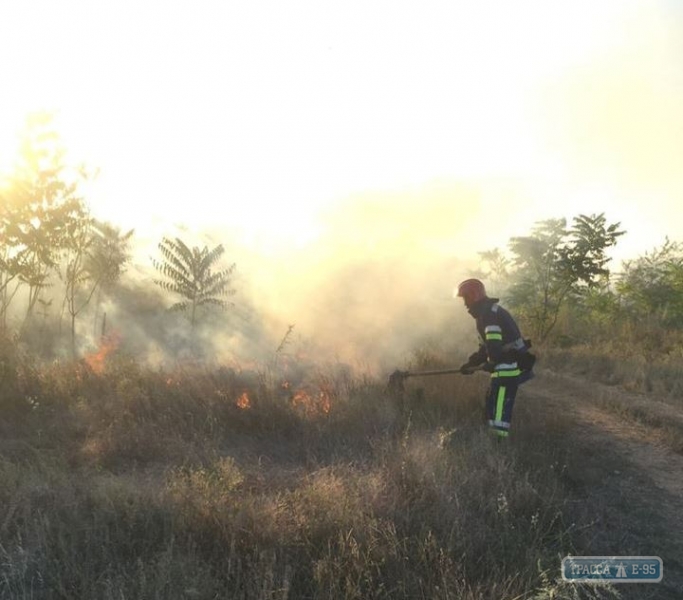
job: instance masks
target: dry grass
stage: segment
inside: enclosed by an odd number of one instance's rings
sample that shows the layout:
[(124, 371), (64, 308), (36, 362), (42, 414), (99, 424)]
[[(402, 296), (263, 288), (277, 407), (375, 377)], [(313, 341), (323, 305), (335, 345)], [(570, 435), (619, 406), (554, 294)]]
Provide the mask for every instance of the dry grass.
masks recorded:
[(629, 391), (651, 394), (679, 408), (683, 407), (681, 400), (683, 396), (683, 332), (665, 328), (655, 323), (636, 324), (625, 321), (624, 325), (609, 330), (609, 337), (598, 339), (587, 337), (585, 342), (577, 343), (567, 348), (550, 347), (542, 350), (544, 366), (573, 374), (610, 385), (618, 385)]
[(662, 330), (649, 331), (638, 338), (632, 330), (615, 335), (615, 339), (608, 342), (578, 345), (568, 349), (546, 348), (543, 352), (542, 362), (545, 367), (582, 379), (604, 384), (613, 388), (613, 392), (606, 391), (596, 396), (596, 400), (602, 408), (609, 411), (621, 419), (642, 427), (645, 434), (678, 453), (683, 453), (683, 418), (681, 414), (683, 393), (683, 340), (678, 332)]
[[(562, 468), (563, 452), (553, 441), (521, 427), (509, 444), (498, 444), (481, 425), (482, 379), (453, 377), (413, 384), (401, 400), (384, 394), (384, 383), (329, 369), (299, 369), (293, 379), (220, 369), (196, 368), (163, 373), (150, 371), (125, 358), (114, 359), (100, 375), (81, 365), (34, 366), (7, 354), (2, 361), (0, 468), (0, 599), (246, 598), (445, 598), (469, 600), (493, 598), (613, 598), (610, 589), (572, 587), (557, 581), (560, 557), (580, 549), (581, 537), (574, 537), (575, 503)], [(295, 390), (305, 390), (311, 406), (294, 401)], [(324, 391), (328, 403), (316, 402)]]
[(597, 405), (617, 416), (620, 420), (628, 422), (638, 427), (642, 432), (644, 438), (651, 439), (677, 453), (683, 454), (683, 414), (667, 405), (656, 402), (647, 397), (641, 397), (613, 392), (609, 393), (605, 392), (596, 396)]

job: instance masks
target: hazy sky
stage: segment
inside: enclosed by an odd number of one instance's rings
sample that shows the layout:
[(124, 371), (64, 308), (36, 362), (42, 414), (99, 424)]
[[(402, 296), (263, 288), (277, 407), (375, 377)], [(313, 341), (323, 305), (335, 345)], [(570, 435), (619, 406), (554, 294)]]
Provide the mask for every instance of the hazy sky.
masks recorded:
[[(341, 219), (346, 233), (357, 232), (366, 249), (380, 251), (372, 230), (363, 229), (365, 207), (399, 225), (403, 243), (455, 252), (455, 240), (468, 241), (464, 254), (500, 245), (538, 219), (604, 211), (630, 231), (623, 252), (639, 252), (661, 242), (665, 234), (683, 239), (679, 208), (683, 190), (683, 4), (674, 0), (501, 1), (299, 1), (159, 0), (75, 1), (2, 0), (0, 7), (0, 163), (7, 162), (11, 138), (27, 112), (38, 109), (56, 110), (65, 141), (77, 158), (102, 169), (91, 200), (102, 217), (155, 234), (174, 221), (197, 229), (231, 227), (234, 235), (253, 248), (274, 253), (288, 246), (304, 248), (334, 233)], [(399, 238), (384, 234), (384, 240), (394, 244)]]

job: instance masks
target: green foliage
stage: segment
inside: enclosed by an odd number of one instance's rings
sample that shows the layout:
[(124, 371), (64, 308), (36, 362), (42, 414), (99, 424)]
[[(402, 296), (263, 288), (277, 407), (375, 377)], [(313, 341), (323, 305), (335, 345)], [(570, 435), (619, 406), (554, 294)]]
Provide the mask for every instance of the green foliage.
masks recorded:
[(210, 251), (207, 246), (201, 249), (195, 246), (191, 249), (180, 239), (164, 238), (158, 246), (162, 256), (162, 261), (153, 260), (153, 266), (167, 279), (154, 281), (164, 290), (181, 296), (182, 300), (174, 304), (170, 309), (176, 311), (189, 311), (191, 327), (195, 327), (198, 308), (212, 306), (224, 308), (228, 303), (221, 298), (234, 294), (234, 290), (230, 289), (231, 278), (235, 265), (216, 271), (213, 266), (220, 260), (224, 252), (223, 245), (218, 245)]
[(481, 262), (486, 266), (485, 270), (476, 273), (474, 276), (484, 279), (486, 279), (489, 292), (495, 295), (502, 293), (506, 286), (510, 275), (511, 261), (498, 247), (492, 250), (479, 252)]
[[(97, 294), (95, 298), (93, 321), (94, 325), (93, 334), (97, 335), (99, 320), (99, 311), (103, 296), (111, 293), (125, 271), (126, 266), (131, 257), (130, 248), (130, 243), (134, 230), (122, 233), (119, 228), (103, 221), (93, 220), (91, 226), (92, 242), (89, 249), (84, 267), (91, 278), (97, 282)], [(105, 335), (104, 322), (100, 331), (101, 336)]]
[[(64, 161), (65, 152), (58, 134), (54, 129), (52, 116), (44, 113), (29, 116), (21, 141), (19, 157), (15, 169), (0, 193), (0, 239), (2, 243), (0, 265), (2, 301), (2, 321), (4, 327), (7, 310), (20, 285), (28, 287), (27, 320), (31, 315), (42, 291), (50, 285), (49, 276), (57, 268), (61, 254), (70, 243), (69, 239), (84, 210), (83, 200), (78, 194), (78, 184), (85, 176), (83, 170), (69, 174)], [(13, 292), (8, 291), (10, 283), (15, 286)]]
[(91, 231), (92, 241), (87, 258), (86, 265), (87, 270), (91, 277), (98, 280), (103, 288), (109, 288), (119, 279), (125, 270), (126, 265), (130, 260), (130, 242), (135, 230), (122, 233), (118, 227), (103, 221), (93, 220), (91, 224)]
[(616, 285), (626, 311), (634, 318), (649, 318), (654, 315), (663, 325), (679, 328), (683, 327), (683, 245), (666, 239), (661, 246), (633, 260), (625, 261), (623, 265), (623, 271)]
[[(132, 232), (122, 235), (111, 225), (97, 221), (91, 217), (84, 199), (79, 195), (79, 187), (91, 176), (83, 167), (71, 168), (65, 163), (65, 150), (50, 113), (39, 113), (30, 116), (22, 133), (17, 161), (11, 174), (0, 189), (0, 321), (2, 332), (6, 331), (8, 310), (21, 288), (29, 293), (17, 297), (26, 299), (25, 317), (20, 332), (22, 339), (33, 347), (45, 349), (44, 333), (47, 310), (57, 293), (63, 293), (59, 327), (61, 333), (61, 318), (66, 312), (70, 318), (71, 352), (76, 355), (76, 318), (89, 304), (96, 290), (115, 282), (128, 258), (128, 245)], [(31, 318), (37, 305), (43, 308), (43, 323), (36, 329)], [(55, 275), (62, 282), (62, 287), (47, 300), (43, 291), (55, 284)]]
[[(59, 274), (65, 286), (65, 295), (64, 300), (70, 317), (71, 347), (72, 356), (76, 358), (76, 317), (89, 302), (97, 286), (97, 281), (92, 282), (85, 265), (87, 255), (92, 244), (91, 228), (92, 219), (85, 210), (81, 210), (71, 216), (68, 226), (68, 234), (65, 238), (64, 251), (64, 268)], [(90, 291), (86, 293), (85, 299), (79, 298), (81, 290), (86, 286), (90, 286)]]
[(569, 239), (562, 248), (560, 252), (561, 259), (560, 268), (566, 279), (572, 280), (581, 288), (594, 288), (600, 285), (610, 274), (607, 264), (612, 260), (605, 251), (617, 243), (618, 237), (624, 235), (625, 231), (619, 230), (620, 223), (615, 223), (608, 225), (604, 214), (590, 216), (580, 215), (574, 218), (572, 227), (569, 232)]
[(624, 232), (619, 230), (619, 223), (608, 224), (604, 215), (578, 215), (568, 229), (566, 219), (551, 219), (537, 223), (529, 236), (511, 238), (509, 245), (512, 257), (509, 264), (498, 250), (480, 254), (483, 260), (489, 263), (491, 274), (507, 277), (509, 287), (506, 295), (510, 304), (532, 327), (534, 336), (542, 341), (546, 339), (555, 326), (562, 310), (569, 300), (594, 295), (594, 291), (609, 281), (609, 275), (607, 250), (616, 244), (617, 240)]
[(569, 297), (565, 312), (565, 321), (566, 327), (565, 338), (570, 338), (572, 343), (582, 340), (590, 339), (594, 341), (613, 338), (620, 322), (623, 318), (623, 312), (621, 306), (621, 300), (610, 281), (606, 280), (602, 283), (584, 290), (581, 295)]

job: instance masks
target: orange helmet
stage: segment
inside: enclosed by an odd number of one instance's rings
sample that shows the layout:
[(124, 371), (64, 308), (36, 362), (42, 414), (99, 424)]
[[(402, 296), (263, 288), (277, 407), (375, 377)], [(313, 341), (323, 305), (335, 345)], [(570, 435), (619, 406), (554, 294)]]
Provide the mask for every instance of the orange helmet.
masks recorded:
[(484, 285), (479, 279), (467, 279), (459, 284), (457, 290), (457, 296), (463, 298), (466, 306), (470, 307), (477, 302), (487, 297)]

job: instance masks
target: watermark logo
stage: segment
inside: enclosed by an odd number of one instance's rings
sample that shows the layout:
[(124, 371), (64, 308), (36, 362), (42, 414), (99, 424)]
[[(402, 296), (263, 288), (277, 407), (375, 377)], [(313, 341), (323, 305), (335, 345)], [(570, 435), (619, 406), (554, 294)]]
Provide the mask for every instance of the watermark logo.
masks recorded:
[(663, 575), (663, 564), (661, 558), (649, 556), (567, 556), (562, 561), (562, 578), (566, 581), (576, 582), (645, 583), (657, 583), (662, 581)]

